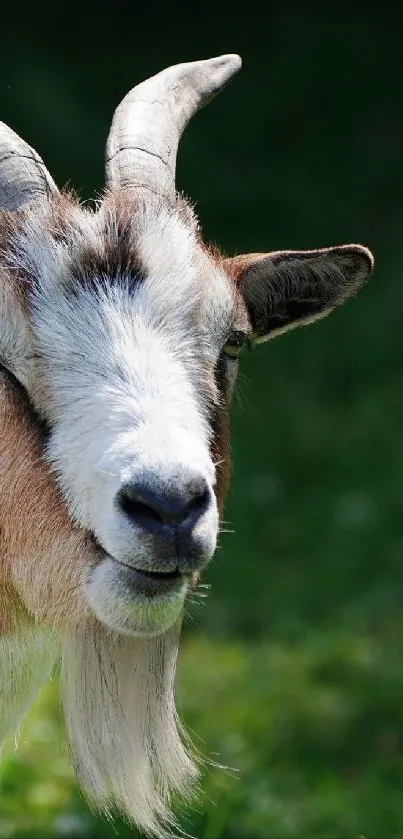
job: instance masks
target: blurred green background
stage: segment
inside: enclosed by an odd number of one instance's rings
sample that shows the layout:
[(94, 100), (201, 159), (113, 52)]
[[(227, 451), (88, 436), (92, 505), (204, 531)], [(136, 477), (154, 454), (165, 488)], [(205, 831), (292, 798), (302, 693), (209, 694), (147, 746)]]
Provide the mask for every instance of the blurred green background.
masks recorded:
[[(357, 299), (326, 320), (261, 347), (244, 361), (233, 412), (234, 477), (226, 514), (236, 533), (226, 535), (205, 580), (212, 587), (204, 606), (186, 621), (179, 666), (178, 697), (181, 714), (204, 753), (235, 771), (208, 768), (203, 782), (204, 800), (182, 816), (183, 827), (200, 838), (403, 836), (403, 294), (401, 245), (403, 230), (403, 11), (379, 4), (199, 4), (188, 7), (160, 2), (105, 5), (75, 0), (68, 3), (2, 9), (0, 116), (41, 153), (59, 185), (70, 181), (86, 199), (103, 186), (103, 149), (114, 107), (133, 84), (171, 63), (240, 51), (245, 66), (227, 90), (192, 122), (180, 144), (178, 185), (196, 199), (206, 238), (218, 241), (227, 252), (314, 247), (358, 241), (373, 248), (377, 262), (375, 277)], [(18, 752), (11, 743), (0, 777), (0, 837), (107, 837), (136, 835), (122, 823), (114, 826), (88, 813), (69, 770), (60, 722), (56, 679), (24, 724)]]

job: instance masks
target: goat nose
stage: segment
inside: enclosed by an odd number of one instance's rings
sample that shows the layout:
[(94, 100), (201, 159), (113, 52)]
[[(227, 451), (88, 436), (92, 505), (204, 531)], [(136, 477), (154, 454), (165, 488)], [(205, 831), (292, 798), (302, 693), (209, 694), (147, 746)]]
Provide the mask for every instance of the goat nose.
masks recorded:
[(199, 519), (208, 508), (211, 501), (211, 493), (205, 479), (199, 476), (181, 491), (159, 492), (152, 490), (147, 486), (135, 483), (129, 483), (123, 486), (119, 492), (117, 500), (120, 507), (133, 524), (144, 529), (157, 536), (171, 536), (174, 531), (182, 535), (188, 535)]

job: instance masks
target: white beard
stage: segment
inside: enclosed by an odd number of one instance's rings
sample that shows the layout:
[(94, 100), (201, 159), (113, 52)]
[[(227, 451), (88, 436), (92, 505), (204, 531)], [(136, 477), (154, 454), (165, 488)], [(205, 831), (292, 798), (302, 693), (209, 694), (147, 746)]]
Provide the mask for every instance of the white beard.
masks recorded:
[(66, 723), (71, 746), (73, 764), (79, 781), (93, 806), (108, 814), (117, 807), (144, 832), (159, 837), (165, 837), (177, 824), (169, 808), (170, 793), (177, 792), (188, 797), (198, 772), (182, 742), (174, 702), (174, 680), (180, 629), (178, 624), (164, 634), (154, 638), (125, 637), (111, 632), (99, 623), (92, 622), (84, 629), (77, 630), (75, 636), (66, 636), (62, 642), (62, 684)]

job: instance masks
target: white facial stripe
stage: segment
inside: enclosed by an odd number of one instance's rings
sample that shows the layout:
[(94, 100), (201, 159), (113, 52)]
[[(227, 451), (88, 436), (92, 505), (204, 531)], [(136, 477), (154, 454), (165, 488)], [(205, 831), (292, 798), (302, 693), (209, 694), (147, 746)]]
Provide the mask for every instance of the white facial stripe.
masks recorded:
[(150, 314), (150, 322), (159, 323), (178, 346), (178, 340), (198, 355), (201, 337), (205, 339), (204, 346), (215, 360), (221, 349), (234, 315), (234, 293), (228, 278), (204, 248), (200, 247), (194, 230), (170, 214), (153, 220), (152, 224), (139, 235), (138, 250), (142, 262), (146, 267), (147, 280), (138, 290), (136, 297), (139, 307)]
[[(107, 484), (117, 492), (120, 485), (129, 479), (133, 465), (140, 470), (153, 465), (160, 470), (171, 468), (172, 458), (182, 460), (184, 453), (208, 470), (209, 428), (197, 401), (195, 391), (180, 352), (171, 353), (169, 341), (161, 329), (153, 329), (149, 324), (152, 298), (146, 313), (140, 306), (136, 294), (130, 298), (127, 283), (114, 285), (107, 293), (96, 298), (88, 292), (79, 293), (77, 298), (56, 300), (40, 307), (37, 314), (37, 329), (42, 341), (41, 350), (46, 359), (45, 376), (51, 380), (52, 391), (50, 397), (55, 424), (55, 434), (51, 443), (50, 454), (62, 478), (62, 487), (71, 502), (86, 495), (82, 482), (85, 473), (103, 472), (102, 482), (106, 490)], [(92, 501), (85, 512), (74, 505), (75, 513), (83, 524), (90, 526), (94, 514)], [(90, 498), (98, 500), (100, 491), (93, 490)], [(80, 473), (76, 473), (76, 464), (80, 462)]]

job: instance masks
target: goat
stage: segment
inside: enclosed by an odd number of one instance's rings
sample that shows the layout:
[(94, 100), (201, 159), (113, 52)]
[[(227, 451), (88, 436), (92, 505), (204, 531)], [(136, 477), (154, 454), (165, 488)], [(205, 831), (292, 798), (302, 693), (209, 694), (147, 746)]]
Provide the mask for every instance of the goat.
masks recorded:
[(228, 257), (203, 242), (193, 207), (174, 187), (178, 141), (190, 117), (225, 85), (242, 64), (238, 56), (230, 55), (173, 66), (135, 87), (116, 109), (106, 148), (106, 190), (94, 208), (83, 207), (72, 194), (59, 191), (39, 156), (4, 124), (0, 124), (0, 338), (2, 435), (0, 442), (0, 567), (1, 571), (0, 722), (3, 741), (16, 726), (60, 656), (63, 701), (73, 763), (79, 782), (93, 804), (109, 813), (116, 806), (145, 832), (162, 837), (176, 823), (170, 809), (170, 794), (190, 790), (197, 774), (191, 749), (179, 727), (174, 704), (174, 677), (182, 614), (187, 595), (214, 554), (223, 506), (230, 478), (229, 413), (241, 349), (323, 317), (356, 293), (371, 274), (374, 259), (367, 248), (354, 244), (314, 250), (248, 254)]

